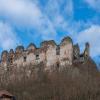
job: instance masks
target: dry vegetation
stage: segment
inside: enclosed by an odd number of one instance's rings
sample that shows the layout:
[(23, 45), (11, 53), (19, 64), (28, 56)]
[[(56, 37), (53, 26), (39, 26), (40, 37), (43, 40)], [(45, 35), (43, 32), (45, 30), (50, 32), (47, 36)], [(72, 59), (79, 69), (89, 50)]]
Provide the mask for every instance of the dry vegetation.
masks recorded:
[[(24, 71), (20, 73), (18, 73), (24, 75), (18, 80), (17, 78), (13, 78), (13, 81), (9, 81), (9, 79), (6, 75), (5, 77), (6, 77), (3, 81), (1, 80), (0, 88), (3, 89), (5, 89), (11, 92), (15, 95), (17, 100), (100, 100), (100, 74), (98, 71), (94, 70), (94, 71), (90, 69), (95, 65), (87, 64), (85, 64), (83, 69), (82, 69), (78, 67), (73, 66), (72, 68), (68, 68), (63, 71), (59, 72), (58, 71), (54, 72), (52, 72), (52, 74), (47, 73), (42, 70), (43, 65), (39, 65), (38, 68), (41, 68), (36, 72), (38, 73), (34, 79), (34, 75), (32, 75), (29, 77), (27, 77), (25, 72)], [(86, 70), (85, 67), (86, 67), (90, 68)], [(18, 74), (17, 76), (19, 76)]]

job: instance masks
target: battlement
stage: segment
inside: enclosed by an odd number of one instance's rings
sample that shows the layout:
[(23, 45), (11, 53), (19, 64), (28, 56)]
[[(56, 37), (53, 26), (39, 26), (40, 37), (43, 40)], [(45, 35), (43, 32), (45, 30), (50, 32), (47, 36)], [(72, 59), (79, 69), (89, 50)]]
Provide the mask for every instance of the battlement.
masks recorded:
[(80, 49), (78, 45), (79, 44), (73, 45), (73, 42), (71, 38), (69, 37), (65, 37), (65, 39), (64, 37), (59, 45), (58, 46), (54, 40), (44, 41), (40, 44), (40, 48), (37, 48), (35, 44), (34, 43), (30, 43), (28, 47), (26, 48), (23, 47), (25, 46), (17, 46), (15, 50), (11, 49), (9, 52), (5, 50), (5, 51), (2, 52), (1, 57), (1, 65), (7, 67), (5, 66), (12, 65), (13, 65), (19, 66), (24, 65), (22, 66), (31, 64), (36, 65), (42, 62), (43, 63), (46, 65), (46, 68), (44, 69), (49, 70), (50, 68), (50, 66), (58, 65), (57, 66), (71, 65), (75, 62), (77, 61), (82, 62), (84, 62), (87, 57), (89, 57), (89, 43), (86, 43), (86, 46), (84, 51), (83, 54), (80, 54)]

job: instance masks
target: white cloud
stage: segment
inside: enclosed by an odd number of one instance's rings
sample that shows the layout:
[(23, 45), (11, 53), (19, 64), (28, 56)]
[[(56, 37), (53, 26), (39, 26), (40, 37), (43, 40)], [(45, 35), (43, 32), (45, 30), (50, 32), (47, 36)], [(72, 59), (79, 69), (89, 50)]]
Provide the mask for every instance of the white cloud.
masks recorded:
[[(69, 19), (73, 14), (73, 4), (72, 0), (68, 1), (56, 0), (50, 0), (46, 1), (47, 3), (47, 5), (41, 9), (40, 5), (38, 3), (39, 0), (0, 0), (0, 16), (2, 16), (7, 19), (12, 24), (21, 29), (20, 27), (21, 27), (27, 30), (28, 29), (33, 29), (37, 30), (38, 33), (37, 36), (41, 36), (42, 39), (51, 39), (51, 38), (55, 39), (57, 34), (56, 32), (57, 28), (60, 28), (65, 31), (69, 31), (68, 30), (69, 25), (68, 27), (69, 22), (65, 20), (63, 15), (60, 13), (62, 12), (64, 12), (64, 15), (69, 16)], [(63, 11), (61, 9), (61, 7), (64, 3)], [(26, 33), (24, 34), (29, 34), (33, 36), (33, 33)], [(51, 18), (49, 17), (50, 15), (51, 17)]]
[[(51, 34), (51, 38), (52, 37), (56, 35), (56, 32), (54, 28), (53, 29), (53, 25), (52, 23), (49, 19), (41, 10), (36, 2), (31, 0), (0, 0), (0, 15), (7, 18), (10, 21), (18, 27), (22, 27), (21, 26), (25, 28), (29, 28), (33, 29), (35, 28), (43, 37), (44, 40), (44, 34), (46, 39), (47, 37), (48, 39), (48, 33), (50, 37)], [(38, 33), (37, 35), (39, 35)]]
[(100, 53), (100, 26), (98, 25), (90, 25), (92, 26), (80, 32), (77, 38), (77, 42), (82, 46), (86, 43), (86, 41), (90, 43), (91, 56), (94, 57), (99, 55)]
[[(42, 17), (41, 14), (41, 13), (35, 4), (34, 5), (31, 1), (23, 0), (0, 0), (0, 15), (2, 15), (3, 17), (3, 15), (7, 17), (12, 19), (13, 20), (17, 22), (17, 21), (20, 22), (20, 21), (24, 23), (29, 23), (27, 22), (32, 23), (31, 21), (35, 22), (39, 20), (36, 20), (40, 17)], [(36, 22), (35, 24), (37, 24)]]
[(70, 20), (72, 20), (73, 16), (73, 1), (71, 0), (70, 1), (64, 0), (49, 0), (49, 1), (46, 6), (46, 8), (45, 6), (46, 12), (50, 18), (53, 23), (54, 27), (56, 28), (60, 28), (65, 29), (65, 25), (66, 27), (68, 25)]
[(8, 49), (7, 50), (11, 48), (14, 48), (17, 44), (18, 42), (19, 44), (19, 39), (16, 35), (16, 33), (11, 29), (13, 28), (9, 27), (11, 26), (1, 21), (0, 22), (0, 48), (4, 49)]
[(100, 12), (100, 0), (85, 0), (85, 2), (87, 2), (90, 6), (91, 7), (95, 9)]

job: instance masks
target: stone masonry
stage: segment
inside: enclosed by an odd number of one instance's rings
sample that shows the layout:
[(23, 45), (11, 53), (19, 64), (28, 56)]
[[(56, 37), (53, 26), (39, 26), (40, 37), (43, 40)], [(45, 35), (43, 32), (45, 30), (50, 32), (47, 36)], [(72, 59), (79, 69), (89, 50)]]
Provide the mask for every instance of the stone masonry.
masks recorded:
[(6, 50), (2, 52), (1, 57), (1, 66), (4, 66), (5, 68), (10, 65), (14, 66), (14, 65), (18, 66), (18, 67), (23, 65), (24, 66), (31, 64), (36, 65), (42, 62), (43, 63), (44, 63), (46, 67), (45, 66), (45, 70), (49, 70), (50, 68), (50, 66), (54, 66), (55, 65), (59, 67), (60, 66), (71, 65), (76, 62), (81, 62), (82, 64), (85, 60), (85, 59), (89, 57), (89, 43), (86, 43), (86, 46), (83, 54), (80, 54), (80, 49), (78, 45), (79, 44), (73, 45), (73, 42), (71, 38), (69, 37), (65, 37), (65, 39), (64, 37), (59, 45), (56, 44), (54, 40), (44, 41), (40, 44), (40, 48), (37, 48), (35, 44), (31, 43), (26, 49), (22, 46), (17, 46), (15, 50), (15, 52), (12, 48), (9, 52), (7, 51)]

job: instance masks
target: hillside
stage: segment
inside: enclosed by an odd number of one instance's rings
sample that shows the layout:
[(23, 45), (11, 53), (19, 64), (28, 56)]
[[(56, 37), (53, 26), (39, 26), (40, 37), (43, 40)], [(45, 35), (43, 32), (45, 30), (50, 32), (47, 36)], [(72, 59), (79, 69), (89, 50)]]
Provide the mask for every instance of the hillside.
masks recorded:
[[(11, 92), (16, 96), (17, 100), (100, 100), (100, 78), (99, 80), (100, 75), (96, 67), (96, 65), (93, 61), (93, 60), (89, 58), (85, 63), (80, 63), (74, 64), (71, 66), (63, 66), (63, 70), (59, 71), (58, 69), (57, 66), (52, 66), (56, 68), (57, 68), (57, 69), (52, 72), (46, 72), (42, 69), (45, 67), (42, 63), (36, 66), (32, 66), (32, 65), (24, 67), (23, 66), (19, 68), (13, 69), (13, 71), (10, 69), (4, 72), (2, 77), (1, 75), (0, 78), (0, 88), (3, 89), (7, 90)], [(32, 73), (29, 75), (28, 76), (26, 71), (30, 71), (31, 69)]]
[(87, 73), (93, 75), (96, 73), (97, 73), (98, 70), (95, 62), (90, 58), (86, 61), (84, 62), (86, 63), (79, 64), (81, 63), (77, 63), (72, 66), (79, 68), (77, 69), (79, 69), (81, 73), (85, 73), (86, 74)]

